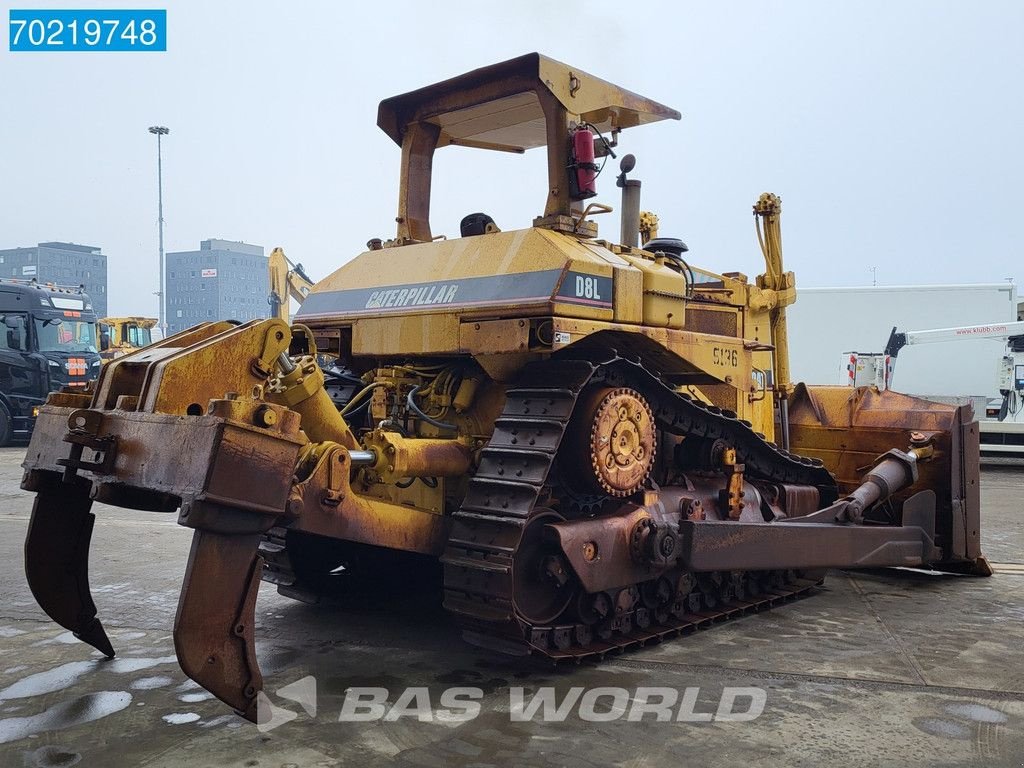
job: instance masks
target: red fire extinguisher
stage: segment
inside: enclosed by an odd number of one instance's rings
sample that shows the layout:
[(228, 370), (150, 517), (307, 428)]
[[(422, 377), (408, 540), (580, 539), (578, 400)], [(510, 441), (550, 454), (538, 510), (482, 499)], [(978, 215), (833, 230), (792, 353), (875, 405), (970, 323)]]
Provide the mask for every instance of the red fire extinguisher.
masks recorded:
[(572, 162), (570, 166), (570, 196), (577, 201), (596, 196), (596, 179), (599, 168), (595, 162), (594, 135), (589, 128), (581, 126), (573, 131), (571, 139)]

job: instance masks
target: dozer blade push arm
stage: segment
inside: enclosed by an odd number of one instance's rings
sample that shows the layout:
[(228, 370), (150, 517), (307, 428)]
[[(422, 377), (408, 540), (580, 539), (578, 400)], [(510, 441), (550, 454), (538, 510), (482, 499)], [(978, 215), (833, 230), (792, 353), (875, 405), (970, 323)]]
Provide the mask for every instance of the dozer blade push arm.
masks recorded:
[[(831, 568), (936, 567), (965, 572), (950, 561), (937, 532), (939, 513), (936, 492), (928, 487), (913, 493), (919, 478), (919, 462), (927, 468), (937, 453), (932, 437), (912, 432), (909, 450), (891, 449), (876, 458), (857, 486), (835, 502), (817, 510), (822, 486), (786, 485), (784, 490), (763, 480), (744, 484), (738, 493), (746, 501), (738, 519), (731, 516), (727, 477), (690, 476), (685, 484), (645, 492), (643, 503), (627, 502), (612, 514), (546, 524), (545, 533), (589, 594), (662, 578), (667, 569), (677, 566), (690, 573), (799, 571), (815, 573)], [(987, 575), (979, 562), (969, 572)], [(895, 497), (912, 492), (896, 507)], [(778, 506), (783, 492), (788, 497), (783, 506)]]
[(936, 494), (930, 490), (920, 491), (903, 502), (899, 524), (865, 525), (865, 513), (899, 492), (912, 487), (919, 479), (918, 462), (931, 460), (935, 449), (921, 434), (913, 433), (914, 443), (907, 452), (893, 448), (877, 458), (859, 486), (833, 504), (811, 514), (765, 524), (735, 523), (683, 523), (684, 557), (694, 571), (704, 571), (719, 568), (782, 568), (803, 569), (890, 567), (919, 567), (941, 560), (942, 554), (936, 543)]
[(902, 525), (864, 525), (838, 522), (836, 518), (846, 502), (841, 502), (804, 518), (767, 523), (699, 522), (683, 521), (679, 527), (683, 544), (681, 557), (689, 569), (698, 572), (739, 569), (770, 570), (780, 568), (802, 570), (841, 568), (924, 567), (939, 560), (942, 552), (935, 546), (935, 493), (926, 489), (909, 498), (903, 505)]

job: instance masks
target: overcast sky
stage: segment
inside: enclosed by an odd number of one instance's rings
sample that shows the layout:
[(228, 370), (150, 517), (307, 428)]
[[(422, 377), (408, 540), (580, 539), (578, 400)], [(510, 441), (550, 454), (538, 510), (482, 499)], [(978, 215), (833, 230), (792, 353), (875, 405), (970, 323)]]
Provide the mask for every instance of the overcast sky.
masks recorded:
[[(375, 125), (378, 100), (491, 63), (536, 50), (681, 110), (684, 118), (623, 132), (620, 147), (639, 158), (634, 176), (644, 181), (644, 207), (660, 214), (663, 235), (686, 239), (695, 265), (755, 274), (762, 269), (749, 208), (762, 190), (782, 195), (785, 262), (803, 286), (870, 285), (874, 266), (879, 284), (1024, 281), (1020, 239), (1024, 168), (1024, 2), (990, 2), (534, 2), (173, 2), (128, 1), (110, 6), (168, 8), (168, 53), (12, 53), (0, 48), (0, 248), (63, 240), (101, 246), (109, 258), (109, 311), (155, 315), (157, 275), (156, 146), (148, 125), (170, 126), (164, 145), (166, 250), (194, 250), (202, 238), (219, 237), (284, 249), (319, 279), (361, 251), (367, 238), (394, 236), (399, 150)], [(526, 227), (542, 207), (545, 189), (542, 149), (519, 156), (447, 147), (436, 156), (433, 231), (456, 236), (462, 214), (484, 209), (505, 229)], [(618, 205), (612, 172), (600, 178), (600, 200)], [(21, 2), (12, 7), (93, 7), (104, 3)], [(604, 237), (618, 233), (617, 216), (599, 220)], [(0, 2), (4, 25), (11, 4)]]

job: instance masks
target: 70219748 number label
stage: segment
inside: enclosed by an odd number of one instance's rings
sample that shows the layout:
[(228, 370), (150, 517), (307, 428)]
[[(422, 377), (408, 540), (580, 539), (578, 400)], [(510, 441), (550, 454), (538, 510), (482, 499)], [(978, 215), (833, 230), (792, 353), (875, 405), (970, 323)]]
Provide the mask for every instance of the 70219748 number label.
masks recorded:
[(9, 51), (16, 52), (98, 51), (107, 52), (146, 51), (166, 51), (166, 10), (113, 9), (78, 10), (10, 9), (9, 14)]

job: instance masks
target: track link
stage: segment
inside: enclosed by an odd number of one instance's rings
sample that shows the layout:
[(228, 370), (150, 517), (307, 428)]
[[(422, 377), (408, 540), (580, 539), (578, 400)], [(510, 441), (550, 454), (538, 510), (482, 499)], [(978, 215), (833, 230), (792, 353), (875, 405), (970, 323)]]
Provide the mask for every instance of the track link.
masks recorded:
[[(762, 586), (763, 591), (739, 597), (734, 594), (727, 597), (697, 590), (682, 598), (683, 610), (677, 615), (657, 616), (645, 607), (617, 617), (607, 640), (594, 635), (590, 626), (582, 624), (564, 624), (549, 626), (531, 626), (525, 640), (531, 653), (541, 654), (554, 660), (580, 662), (590, 659), (599, 659), (611, 653), (623, 652), (684, 635), (726, 620), (772, 608), (779, 604), (805, 595), (822, 583), (822, 579), (776, 571), (763, 574), (776, 584)], [(486, 636), (473, 636), (467, 633), (467, 639), (478, 645), (488, 646)], [(717, 607), (708, 607), (706, 602), (715, 602)]]
[(761, 610), (809, 591), (821, 580), (783, 572), (702, 575), (689, 593), (676, 595), (673, 604), (655, 611), (639, 605), (609, 617), (598, 626), (582, 623), (533, 625), (517, 615), (513, 600), (515, 559), (526, 522), (534, 514), (582, 388), (592, 383), (636, 387), (650, 402), (659, 427), (673, 434), (727, 440), (736, 448), (751, 475), (778, 482), (816, 485), (825, 503), (835, 497), (835, 480), (820, 462), (786, 453), (767, 441), (733, 413), (710, 406), (675, 391), (638, 362), (616, 357), (597, 366), (589, 361), (556, 359), (530, 364), (506, 394), (506, 404), (470, 484), (462, 506), (453, 516), (453, 528), (444, 555), (444, 607), (458, 618), (467, 641), (510, 654), (540, 654), (556, 660), (584, 660), (675, 636), (745, 612)]

